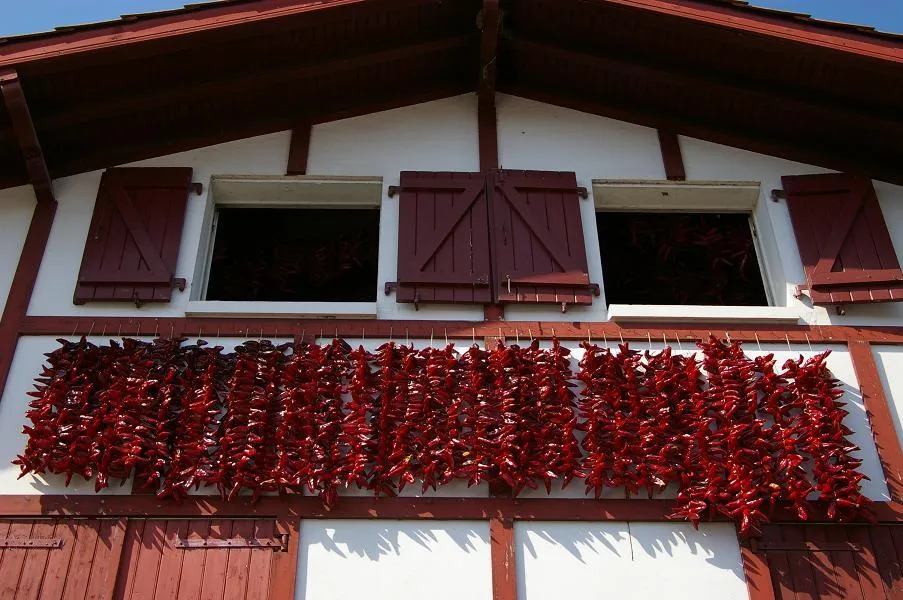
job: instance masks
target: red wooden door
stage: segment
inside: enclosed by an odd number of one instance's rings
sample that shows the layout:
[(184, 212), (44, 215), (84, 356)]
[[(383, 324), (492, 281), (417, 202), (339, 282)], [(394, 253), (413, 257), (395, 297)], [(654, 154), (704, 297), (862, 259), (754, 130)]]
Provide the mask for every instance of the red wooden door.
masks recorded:
[(776, 600), (897, 600), (903, 597), (903, 575), (900, 570), (903, 557), (903, 526), (892, 525), (767, 525), (758, 550), (764, 553), (769, 566)]
[(33, 520), (0, 520), (0, 598), (22, 600), (39, 599), (43, 600), (108, 599), (112, 596), (126, 528), (125, 520), (69, 519), (37, 519)]
[(124, 550), (114, 597), (118, 600), (180, 600), (184, 599), (269, 600), (281, 596), (275, 592), (279, 579), (293, 578), (296, 565), (291, 561), (278, 559), (291, 555), (287, 552), (289, 542), (297, 545), (297, 540), (289, 540), (278, 533), (275, 519), (207, 519), (194, 520), (180, 519), (129, 520)]

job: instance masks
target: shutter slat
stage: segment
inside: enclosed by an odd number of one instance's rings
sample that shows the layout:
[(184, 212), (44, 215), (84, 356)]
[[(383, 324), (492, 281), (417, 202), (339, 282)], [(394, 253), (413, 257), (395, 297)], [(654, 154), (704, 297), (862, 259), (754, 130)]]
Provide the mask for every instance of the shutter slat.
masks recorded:
[(478, 173), (422, 172), (402, 172), (400, 181), (398, 261), (396, 301), (400, 302), (433, 303), (487, 303), (491, 301), (489, 282), (490, 273), (488, 215), (484, 176)]
[(94, 301), (166, 302), (171, 299), (173, 280), (176, 268), (192, 171), (188, 168), (120, 168), (107, 170), (102, 178), (86, 243), (74, 299), (76, 304)]
[(839, 304), (883, 302), (903, 299), (903, 275), (871, 181), (861, 177), (844, 174), (790, 176), (782, 178), (792, 222), (812, 301), (816, 304)]
[(511, 171), (501, 170), (490, 173), (492, 194), (493, 228), (492, 234), (496, 299), (503, 303), (517, 302), (571, 304), (592, 304), (576, 177), (573, 172)]

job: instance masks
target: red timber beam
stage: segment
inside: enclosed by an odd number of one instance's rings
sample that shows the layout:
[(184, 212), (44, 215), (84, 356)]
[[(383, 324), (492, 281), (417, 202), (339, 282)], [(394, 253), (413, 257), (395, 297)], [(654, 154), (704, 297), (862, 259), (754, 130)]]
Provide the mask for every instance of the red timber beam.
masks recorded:
[(0, 322), (0, 396), (3, 392), (8, 377), (20, 332), (22, 328), (53, 222), (57, 204), (53, 192), (52, 183), (18, 75), (15, 71), (0, 72), (0, 93), (13, 125), (13, 129), (26, 164), (29, 180), (33, 187), (37, 201), (29, 228), (11, 285)]
[(875, 360), (871, 344), (867, 341), (853, 341), (848, 344), (851, 359), (859, 386), (879, 458), (891, 498), (895, 502), (903, 502), (903, 452), (895, 426), (891, 408), (886, 397)]
[[(480, 497), (450, 498), (360, 497), (348, 496), (339, 498), (334, 506), (327, 509), (319, 498), (292, 494), (284, 496), (265, 496), (256, 501), (243, 497), (230, 502), (217, 495), (191, 495), (180, 503), (144, 495), (48, 495), (31, 494), (27, 495), (0, 495), (0, 518), (31, 518), (43, 516), (128, 517), (219, 517), (287, 516), (305, 519), (469, 520), (558, 521), (641, 521), (658, 522), (669, 521), (668, 515), (675, 511), (676, 501), (666, 499), (587, 499), (533, 498), (523, 499)], [(877, 502), (872, 505), (876, 521), (883, 523), (903, 523), (903, 503)], [(827, 505), (816, 502), (810, 514), (810, 522), (826, 522)], [(800, 523), (792, 512), (778, 512), (772, 516), (774, 522)], [(720, 522), (730, 522), (726, 519), (715, 519)]]
[(659, 129), (658, 134), (659, 142), (665, 170), (666, 178), (671, 181), (686, 181), (686, 175), (678, 135), (671, 131)]
[[(498, 66), (498, 47), (501, 22), (500, 0), (483, 0), (482, 10), (479, 14), (479, 22), (481, 29), (480, 64), (479, 78), (477, 87), (478, 109), (478, 142), (480, 171), (484, 173), (499, 168), (497, 115), (496, 106), (496, 89)], [(490, 304), (484, 307), (484, 318), (488, 321), (500, 321), (504, 316), (504, 309), (502, 305)]]
[(447, 337), (468, 344), (488, 338), (524, 339), (532, 338), (600, 342), (604, 339), (664, 343), (674, 346), (707, 339), (711, 336), (746, 342), (798, 344), (846, 344), (850, 342), (869, 342), (873, 344), (903, 345), (903, 327), (895, 326), (858, 327), (854, 326), (812, 326), (761, 324), (637, 323), (622, 326), (615, 322), (466, 321), (330, 319), (174, 317), (35, 316), (26, 316), (18, 333), (33, 336), (59, 336), (90, 335), (127, 336), (244, 337), (289, 337), (303, 333), (308, 337), (361, 337), (385, 339), (403, 334), (410, 338)]
[(286, 171), (286, 175), (305, 175), (307, 170), (312, 124), (309, 122), (305, 122), (294, 127), (291, 132), (291, 139)]

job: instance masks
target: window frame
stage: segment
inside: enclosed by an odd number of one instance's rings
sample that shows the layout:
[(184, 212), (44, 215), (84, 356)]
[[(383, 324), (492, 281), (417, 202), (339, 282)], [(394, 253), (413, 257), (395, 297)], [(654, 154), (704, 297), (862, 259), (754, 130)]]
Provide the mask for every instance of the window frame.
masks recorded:
[[(213, 175), (207, 196), (192, 285), (186, 315), (202, 317), (233, 316), (238, 315), (252, 317), (277, 315), (287, 317), (310, 318), (375, 318), (377, 314), (377, 302), (326, 302), (312, 301), (296, 302), (238, 301), (206, 300), (216, 233), (218, 207), (266, 209), (271, 208), (332, 209), (377, 209), (381, 212), (383, 189), (383, 177), (310, 176)], [(375, 285), (378, 299), (379, 285), (378, 279)]]
[[(594, 214), (602, 212), (717, 213), (747, 214), (767, 303), (763, 306), (746, 305), (723, 307), (712, 305), (606, 304), (609, 320), (626, 322), (633, 321), (666, 320), (672, 322), (723, 321), (750, 323), (761, 322), (797, 323), (800, 318), (799, 311), (793, 307), (780, 306), (776, 303), (775, 284), (770, 263), (774, 258), (762, 239), (774, 240), (774, 232), (769, 230), (767, 235), (762, 235), (764, 227), (770, 228), (770, 220), (758, 214), (762, 207), (761, 183), (752, 181), (661, 181), (594, 179), (593, 183)], [(600, 258), (604, 259), (600, 246)]]

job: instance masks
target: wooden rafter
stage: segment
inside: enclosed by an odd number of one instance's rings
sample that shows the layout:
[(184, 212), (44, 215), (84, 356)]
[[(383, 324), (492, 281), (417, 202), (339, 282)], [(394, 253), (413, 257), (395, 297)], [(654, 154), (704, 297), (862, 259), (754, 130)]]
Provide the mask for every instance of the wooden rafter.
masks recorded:
[(384, 64), (430, 54), (465, 48), (471, 44), (472, 38), (466, 35), (440, 39), (418, 44), (408, 45), (350, 57), (346, 57), (283, 68), (262, 69), (239, 75), (231, 75), (215, 81), (204, 81), (182, 86), (165, 87), (154, 93), (144, 93), (120, 97), (107, 102), (98, 102), (65, 111), (39, 119), (38, 123), (42, 130), (56, 130), (73, 126), (99, 119), (165, 108), (183, 103), (185, 99), (199, 96), (216, 97), (239, 96), (252, 90)]
[(26, 165), (28, 177), (39, 203), (55, 203), (51, 179), (21, 83), (18, 73), (14, 70), (0, 71), (0, 93), (11, 121), (15, 137)]
[(478, 91), (481, 102), (488, 101), (495, 92), (497, 68), (497, 60), (500, 23), (500, 13), (499, 0), (483, 0), (483, 6), (480, 20), (482, 29), (480, 59), (480, 77)]

